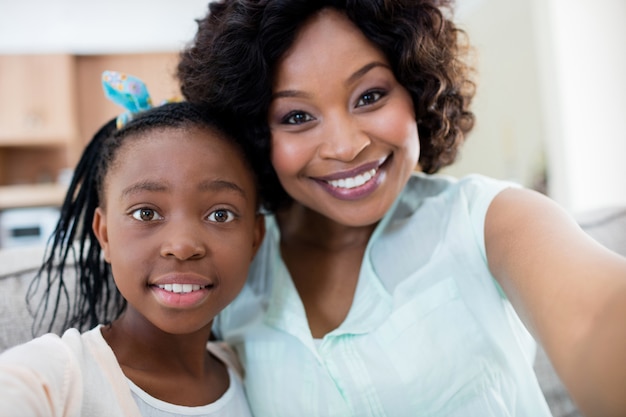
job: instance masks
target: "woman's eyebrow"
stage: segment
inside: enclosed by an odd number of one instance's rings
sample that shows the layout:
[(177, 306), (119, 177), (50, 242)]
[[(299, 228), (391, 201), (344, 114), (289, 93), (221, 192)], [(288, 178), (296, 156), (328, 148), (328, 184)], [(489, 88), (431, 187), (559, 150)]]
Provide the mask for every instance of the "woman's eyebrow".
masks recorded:
[(272, 96), (273, 99), (282, 98), (293, 98), (291, 97), (300, 98), (309, 98), (312, 96), (309, 94), (301, 91), (295, 90), (285, 90), (274, 93)]
[(344, 84), (348, 85), (355, 82), (357, 80), (362, 77), (368, 72), (374, 68), (379, 67), (383, 67), (387, 69), (392, 69), (387, 64), (378, 61), (374, 61), (365, 65), (356, 71), (346, 80)]
[[(346, 85), (353, 83), (374, 68), (379, 67), (383, 67), (390, 70), (391, 68), (386, 64), (382, 62), (375, 61), (367, 64), (353, 73), (344, 83)], [(277, 92), (273, 94), (272, 99), (284, 98), (309, 98), (312, 96), (308, 93), (297, 90), (283, 90)]]

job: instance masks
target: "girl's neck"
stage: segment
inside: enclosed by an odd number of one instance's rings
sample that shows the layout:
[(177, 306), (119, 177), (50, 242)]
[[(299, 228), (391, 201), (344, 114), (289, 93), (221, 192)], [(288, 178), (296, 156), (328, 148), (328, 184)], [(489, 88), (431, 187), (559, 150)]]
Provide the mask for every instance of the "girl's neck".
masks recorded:
[(281, 243), (286, 244), (297, 242), (322, 249), (333, 250), (350, 249), (356, 247), (365, 247), (377, 224), (356, 227), (341, 224), (294, 201), (290, 207), (276, 214), (277, 222), (281, 232)]
[(166, 333), (153, 326), (137, 313), (128, 305), (126, 310), (121, 317), (110, 325), (102, 327), (102, 335), (112, 349), (121, 368), (125, 375), (150, 395), (168, 403), (189, 406), (199, 406), (212, 403), (222, 396), (229, 386), (228, 372), (224, 364), (207, 351), (206, 344), (210, 335), (210, 326), (191, 334), (179, 335)]
[(169, 369), (169, 372), (184, 371), (199, 373), (206, 368), (207, 355), (206, 344), (210, 335), (210, 326), (191, 334), (177, 335), (164, 332), (153, 325), (133, 310), (129, 305), (122, 316), (109, 325), (102, 328), (103, 336), (116, 355), (120, 364), (135, 368), (150, 369)]

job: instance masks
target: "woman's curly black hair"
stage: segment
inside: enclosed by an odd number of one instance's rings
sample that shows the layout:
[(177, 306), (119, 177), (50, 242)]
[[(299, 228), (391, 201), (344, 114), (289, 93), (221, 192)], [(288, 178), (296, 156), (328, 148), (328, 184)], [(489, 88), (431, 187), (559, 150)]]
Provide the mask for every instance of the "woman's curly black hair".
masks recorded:
[(386, 55), (399, 82), (410, 92), (414, 104), (421, 149), (419, 166), (425, 173), (434, 173), (453, 162), (465, 136), (473, 128), (474, 116), (469, 107), (474, 94), (474, 84), (470, 78), (472, 69), (465, 60), (470, 49), (464, 32), (455, 26), (450, 17), (452, 13), (452, 0), (220, 0), (209, 3), (208, 15), (198, 21), (198, 30), (192, 44), (182, 52), (177, 73), (184, 97), (191, 102), (219, 107), (239, 118), (247, 143), (264, 157), (261, 182), (269, 210), (276, 210), (290, 200), (280, 184), (270, 162), (270, 134), (267, 115), (272, 95), (272, 83), (276, 65), (292, 44), (298, 30), (311, 16), (323, 8), (332, 7), (344, 13)]
[(194, 128), (204, 128), (229, 141), (241, 150), (244, 159), (254, 172), (257, 156), (243, 146), (225, 115), (204, 106), (197, 106), (187, 102), (179, 102), (161, 105), (137, 115), (121, 129), (117, 129), (115, 118), (101, 127), (85, 148), (77, 165), (66, 195), (56, 227), (48, 242), (43, 264), (31, 283), (27, 295), (28, 306), (34, 316), (33, 335), (60, 329), (77, 328), (82, 331), (92, 328), (98, 324), (106, 324), (116, 319), (124, 310), (126, 303), (114, 283), (109, 264), (103, 259), (101, 248), (92, 227), (95, 210), (104, 199), (104, 184), (107, 174), (123, 144), (153, 131), (165, 128), (185, 129)]

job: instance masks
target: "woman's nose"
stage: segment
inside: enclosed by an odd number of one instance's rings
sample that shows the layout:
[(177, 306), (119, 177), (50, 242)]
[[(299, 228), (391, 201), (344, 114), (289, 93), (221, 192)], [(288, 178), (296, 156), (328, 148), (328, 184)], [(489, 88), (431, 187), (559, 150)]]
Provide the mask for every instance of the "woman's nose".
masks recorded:
[(176, 222), (168, 225), (169, 227), (164, 230), (163, 238), (161, 246), (161, 256), (166, 257), (173, 257), (180, 260), (198, 259), (204, 257), (207, 253), (207, 247), (202, 238), (199, 226), (192, 222)]
[(369, 146), (371, 142), (371, 138), (362, 128), (358, 120), (347, 112), (335, 112), (324, 119), (324, 131), (322, 141), (320, 145), (319, 152), (320, 157), (330, 159), (334, 159), (346, 162), (354, 160), (363, 150)]

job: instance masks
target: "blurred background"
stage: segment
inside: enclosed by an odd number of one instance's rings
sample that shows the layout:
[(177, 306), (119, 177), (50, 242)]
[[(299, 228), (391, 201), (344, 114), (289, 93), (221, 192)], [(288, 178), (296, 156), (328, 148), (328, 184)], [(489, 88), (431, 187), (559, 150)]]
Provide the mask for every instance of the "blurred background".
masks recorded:
[[(626, 118), (626, 0), (457, 0), (456, 21), (468, 34), (477, 54), (478, 88), (473, 107), (478, 120), (456, 164), (443, 172), (457, 177), (474, 172), (518, 182), (547, 194), (573, 214), (609, 207), (626, 206), (626, 136), (622, 127)], [(174, 73), (179, 50), (191, 40), (197, 27), (194, 19), (204, 16), (208, 0), (108, 0), (0, 0), (0, 247), (41, 241), (55, 221), (72, 168), (86, 143), (99, 126), (122, 111), (103, 97), (99, 74), (106, 69), (123, 71), (143, 78), (156, 102), (179, 95)]]

